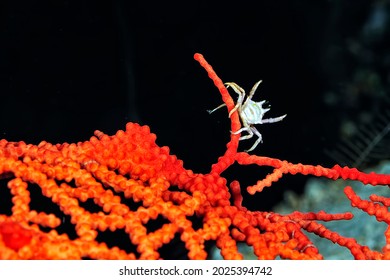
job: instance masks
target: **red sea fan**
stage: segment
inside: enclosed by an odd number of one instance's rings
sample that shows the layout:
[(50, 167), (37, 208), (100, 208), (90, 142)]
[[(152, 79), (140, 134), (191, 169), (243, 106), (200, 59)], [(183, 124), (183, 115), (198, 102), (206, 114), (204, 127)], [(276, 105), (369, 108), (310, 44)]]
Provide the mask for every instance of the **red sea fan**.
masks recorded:
[[(221, 174), (234, 163), (272, 167), (273, 171), (264, 178), (260, 178), (256, 185), (246, 188), (251, 195), (271, 186), (283, 176), (296, 174), (311, 175), (332, 179), (355, 180), (374, 185), (390, 185), (390, 175), (367, 174), (351, 168), (336, 166), (331, 168), (291, 163), (277, 159), (237, 152), (240, 135), (232, 133), (225, 152), (212, 167), (209, 174), (198, 174), (184, 168), (182, 162), (170, 153), (168, 147), (159, 147), (155, 142), (156, 136), (150, 132), (148, 127), (128, 122), (125, 130), (109, 136), (99, 131), (88, 141), (71, 144), (51, 144), (44, 141), (37, 145), (0, 140), (0, 179), (8, 183), (0, 185), (1, 188), (9, 188), (12, 199), (11, 213), (0, 213), (0, 259), (159, 259), (162, 248), (179, 237), (184, 244), (189, 259), (207, 259), (205, 244), (213, 240), (225, 259), (243, 259), (237, 247), (237, 242), (244, 242), (251, 247), (258, 259), (323, 259), (321, 255), (306, 233), (311, 232), (347, 248), (356, 259), (390, 259), (390, 227), (384, 232), (386, 244), (380, 252), (359, 244), (357, 240), (330, 230), (319, 221), (348, 220), (353, 218), (351, 213), (327, 213), (325, 209), (316, 213), (295, 212), (284, 215), (272, 212), (250, 211), (242, 206), (241, 188), (238, 181), (228, 182)], [(345, 194), (350, 200), (352, 205), (390, 225), (389, 198), (373, 195), (368, 202), (357, 196), (351, 187), (345, 187)], [(200, 54), (195, 54), (195, 58), (205, 69), (220, 92), (229, 112), (236, 106), (224, 85), (212, 68)], [(57, 207), (61, 217), (56, 212), (32, 210), (33, 187), (38, 187), (42, 195)], [(97, 237), (107, 231), (125, 233), (126, 241), (132, 249), (110, 246)], [(231, 131), (238, 131), (241, 127), (238, 111), (231, 114)], [(72, 228), (65, 232), (59, 231), (64, 221), (63, 217), (68, 217)], [(162, 217), (165, 222), (157, 228), (150, 229), (150, 222)], [(193, 217), (200, 219), (201, 225), (194, 226)], [(1, 204), (7, 204), (6, 197), (1, 197)], [(91, 211), (91, 204), (99, 210)]]

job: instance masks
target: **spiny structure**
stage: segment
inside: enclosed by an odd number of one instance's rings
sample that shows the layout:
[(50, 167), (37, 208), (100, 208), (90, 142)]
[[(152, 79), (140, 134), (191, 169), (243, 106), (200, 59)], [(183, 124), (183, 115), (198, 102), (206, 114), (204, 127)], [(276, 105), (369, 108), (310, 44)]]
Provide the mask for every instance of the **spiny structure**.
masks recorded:
[[(384, 232), (386, 244), (381, 251), (375, 251), (359, 243), (354, 239), (329, 230), (321, 221), (348, 220), (353, 218), (352, 213), (329, 213), (322, 211), (315, 213), (294, 212), (286, 215), (271, 212), (251, 211), (242, 206), (241, 186), (237, 180), (228, 182), (221, 174), (234, 163), (272, 167), (274, 171), (246, 190), (252, 194), (262, 191), (287, 174), (311, 175), (333, 179), (355, 180), (374, 185), (390, 185), (390, 175), (367, 173), (345, 167), (335, 166), (331, 168), (291, 163), (277, 159), (237, 152), (240, 134), (232, 134), (225, 153), (211, 168), (209, 174), (197, 174), (184, 168), (182, 162), (170, 153), (168, 147), (160, 147), (155, 143), (156, 137), (147, 127), (128, 122), (125, 131), (119, 131), (111, 137), (99, 131), (88, 141), (72, 144), (51, 144), (44, 141), (37, 145), (0, 140), (0, 179), (6, 181), (12, 197), (11, 213), (0, 213), (0, 259), (159, 259), (162, 246), (172, 243), (177, 235), (186, 246), (188, 259), (207, 259), (206, 241), (214, 241), (224, 259), (243, 259), (242, 254), (238, 251), (237, 242), (243, 242), (252, 247), (255, 255), (260, 259), (322, 259), (321, 255), (308, 236), (308, 231), (347, 248), (356, 259), (390, 259), (390, 225)], [(345, 187), (345, 193), (352, 205), (376, 217), (379, 222), (390, 224), (390, 198), (374, 195), (368, 201), (358, 197), (351, 187)], [(57, 231), (64, 221), (54, 214), (30, 209), (32, 201), (31, 186), (38, 186), (43, 196), (51, 200), (70, 221), (75, 231), (75, 236)], [(234, 108), (235, 104), (224, 85), (202, 55), (195, 53), (195, 58), (205, 69), (220, 92), (229, 112)], [(124, 231), (134, 250), (130, 252), (122, 248), (109, 246), (96, 237), (107, 231)], [(231, 131), (238, 131), (241, 127), (238, 112), (231, 114)], [(156, 229), (150, 230), (147, 223), (162, 217), (167, 221)], [(99, 207), (100, 211), (93, 211), (84, 204), (91, 201)], [(202, 225), (195, 227), (192, 221), (194, 216), (202, 220)], [(131, 200), (139, 205), (127, 204), (125, 200)], [(1, 204), (7, 203), (0, 197)]]

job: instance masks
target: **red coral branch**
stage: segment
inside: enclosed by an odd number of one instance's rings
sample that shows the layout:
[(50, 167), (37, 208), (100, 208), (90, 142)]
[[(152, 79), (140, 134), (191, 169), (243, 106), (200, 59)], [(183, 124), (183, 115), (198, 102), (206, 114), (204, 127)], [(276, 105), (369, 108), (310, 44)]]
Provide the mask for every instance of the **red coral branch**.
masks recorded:
[[(215, 85), (221, 94), (223, 102), (225, 103), (229, 112), (234, 109), (235, 104), (224, 84), (220, 78), (217, 75), (209, 63), (204, 59), (203, 55), (196, 53), (193, 58), (198, 61), (203, 68), (207, 71), (208, 75)], [(233, 164), (235, 155), (237, 152), (240, 134), (231, 134), (231, 138), (227, 145), (227, 149), (224, 155), (218, 159), (218, 163), (212, 165), (211, 172), (215, 172), (221, 174), (225, 170), (231, 165)], [(241, 128), (241, 124), (239, 118), (238, 112), (236, 111), (230, 116), (231, 122), (231, 131), (237, 131)]]

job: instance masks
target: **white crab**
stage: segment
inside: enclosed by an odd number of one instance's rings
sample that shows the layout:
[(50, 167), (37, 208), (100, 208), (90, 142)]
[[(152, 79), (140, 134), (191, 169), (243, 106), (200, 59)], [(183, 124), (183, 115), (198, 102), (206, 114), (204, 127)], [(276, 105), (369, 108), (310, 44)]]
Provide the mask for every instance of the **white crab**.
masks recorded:
[[(254, 85), (249, 94), (245, 99), (246, 94), (244, 90), (234, 82), (225, 83), (226, 87), (231, 87), (238, 95), (237, 103), (233, 109), (228, 113), (230, 118), (234, 111), (238, 111), (240, 117), (242, 122), (242, 128), (234, 132), (230, 132), (233, 134), (237, 134), (241, 133), (245, 131), (248, 132), (248, 135), (242, 136), (238, 140), (243, 140), (250, 139), (255, 134), (258, 138), (249, 150), (245, 150), (248, 152), (254, 150), (259, 143), (262, 142), (262, 136), (258, 130), (253, 125), (258, 124), (271, 123), (278, 122), (284, 119), (288, 115), (285, 115), (274, 118), (262, 119), (265, 113), (271, 109), (269, 108), (263, 108), (262, 106), (266, 101), (255, 102), (251, 100), (257, 88), (262, 81), (261, 79)], [(223, 104), (212, 110), (207, 110), (210, 114), (224, 106), (227, 104)]]

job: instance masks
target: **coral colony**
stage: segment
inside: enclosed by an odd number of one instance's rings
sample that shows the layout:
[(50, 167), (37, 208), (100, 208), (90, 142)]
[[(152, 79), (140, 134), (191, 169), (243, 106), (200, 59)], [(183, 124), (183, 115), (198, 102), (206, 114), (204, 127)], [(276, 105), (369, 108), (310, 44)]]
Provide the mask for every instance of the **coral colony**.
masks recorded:
[[(88, 142), (53, 144), (45, 142), (36, 145), (0, 140), (0, 179), (8, 183), (0, 186), (9, 189), (12, 200), (9, 212), (0, 214), (0, 259), (161, 259), (161, 248), (172, 243), (177, 236), (184, 245), (189, 259), (204, 259), (208, 257), (205, 243), (214, 241), (224, 259), (242, 259), (243, 255), (238, 250), (238, 243), (246, 243), (259, 259), (322, 259), (322, 255), (310, 239), (308, 233), (312, 233), (348, 249), (355, 259), (390, 259), (390, 198), (372, 194), (368, 200), (360, 198), (350, 186), (346, 186), (343, 193), (351, 201), (351, 205), (387, 224), (384, 234), (385, 245), (380, 252), (358, 243), (354, 238), (342, 235), (327, 228), (326, 222), (340, 220), (346, 223), (355, 217), (350, 213), (327, 213), (326, 210), (315, 213), (294, 212), (284, 215), (272, 212), (250, 211), (242, 206), (241, 185), (235, 180), (228, 182), (221, 174), (235, 163), (242, 165), (254, 165), (272, 167), (273, 171), (255, 184), (246, 188), (247, 193), (253, 194), (271, 186), (283, 176), (299, 174), (316, 176), (331, 179), (353, 180), (372, 185), (390, 185), (390, 175), (361, 172), (353, 168), (335, 166), (331, 168), (293, 163), (282, 160), (237, 151), (241, 134), (231, 133), (226, 151), (211, 168), (209, 174), (197, 174), (183, 167), (183, 163), (169, 152), (168, 148), (155, 145), (156, 135), (151, 133), (148, 126), (141, 126), (135, 123), (127, 123), (125, 132), (121, 130), (111, 137), (97, 130)], [(229, 113), (236, 106), (226, 87), (201, 54), (195, 54), (195, 58), (206, 71), (220, 92)], [(107, 231), (123, 231), (132, 250), (109, 245), (97, 237)], [(33, 201), (32, 185), (39, 189), (39, 194), (58, 208), (62, 216), (55, 212), (31, 210)], [(230, 116), (232, 132), (242, 130), (238, 108)], [(58, 231), (65, 218), (69, 219), (73, 234)], [(163, 217), (166, 222), (154, 229), (148, 228), (149, 222)], [(99, 210), (93, 211), (84, 205), (91, 201)], [(193, 216), (201, 220), (201, 225), (194, 226)]]

